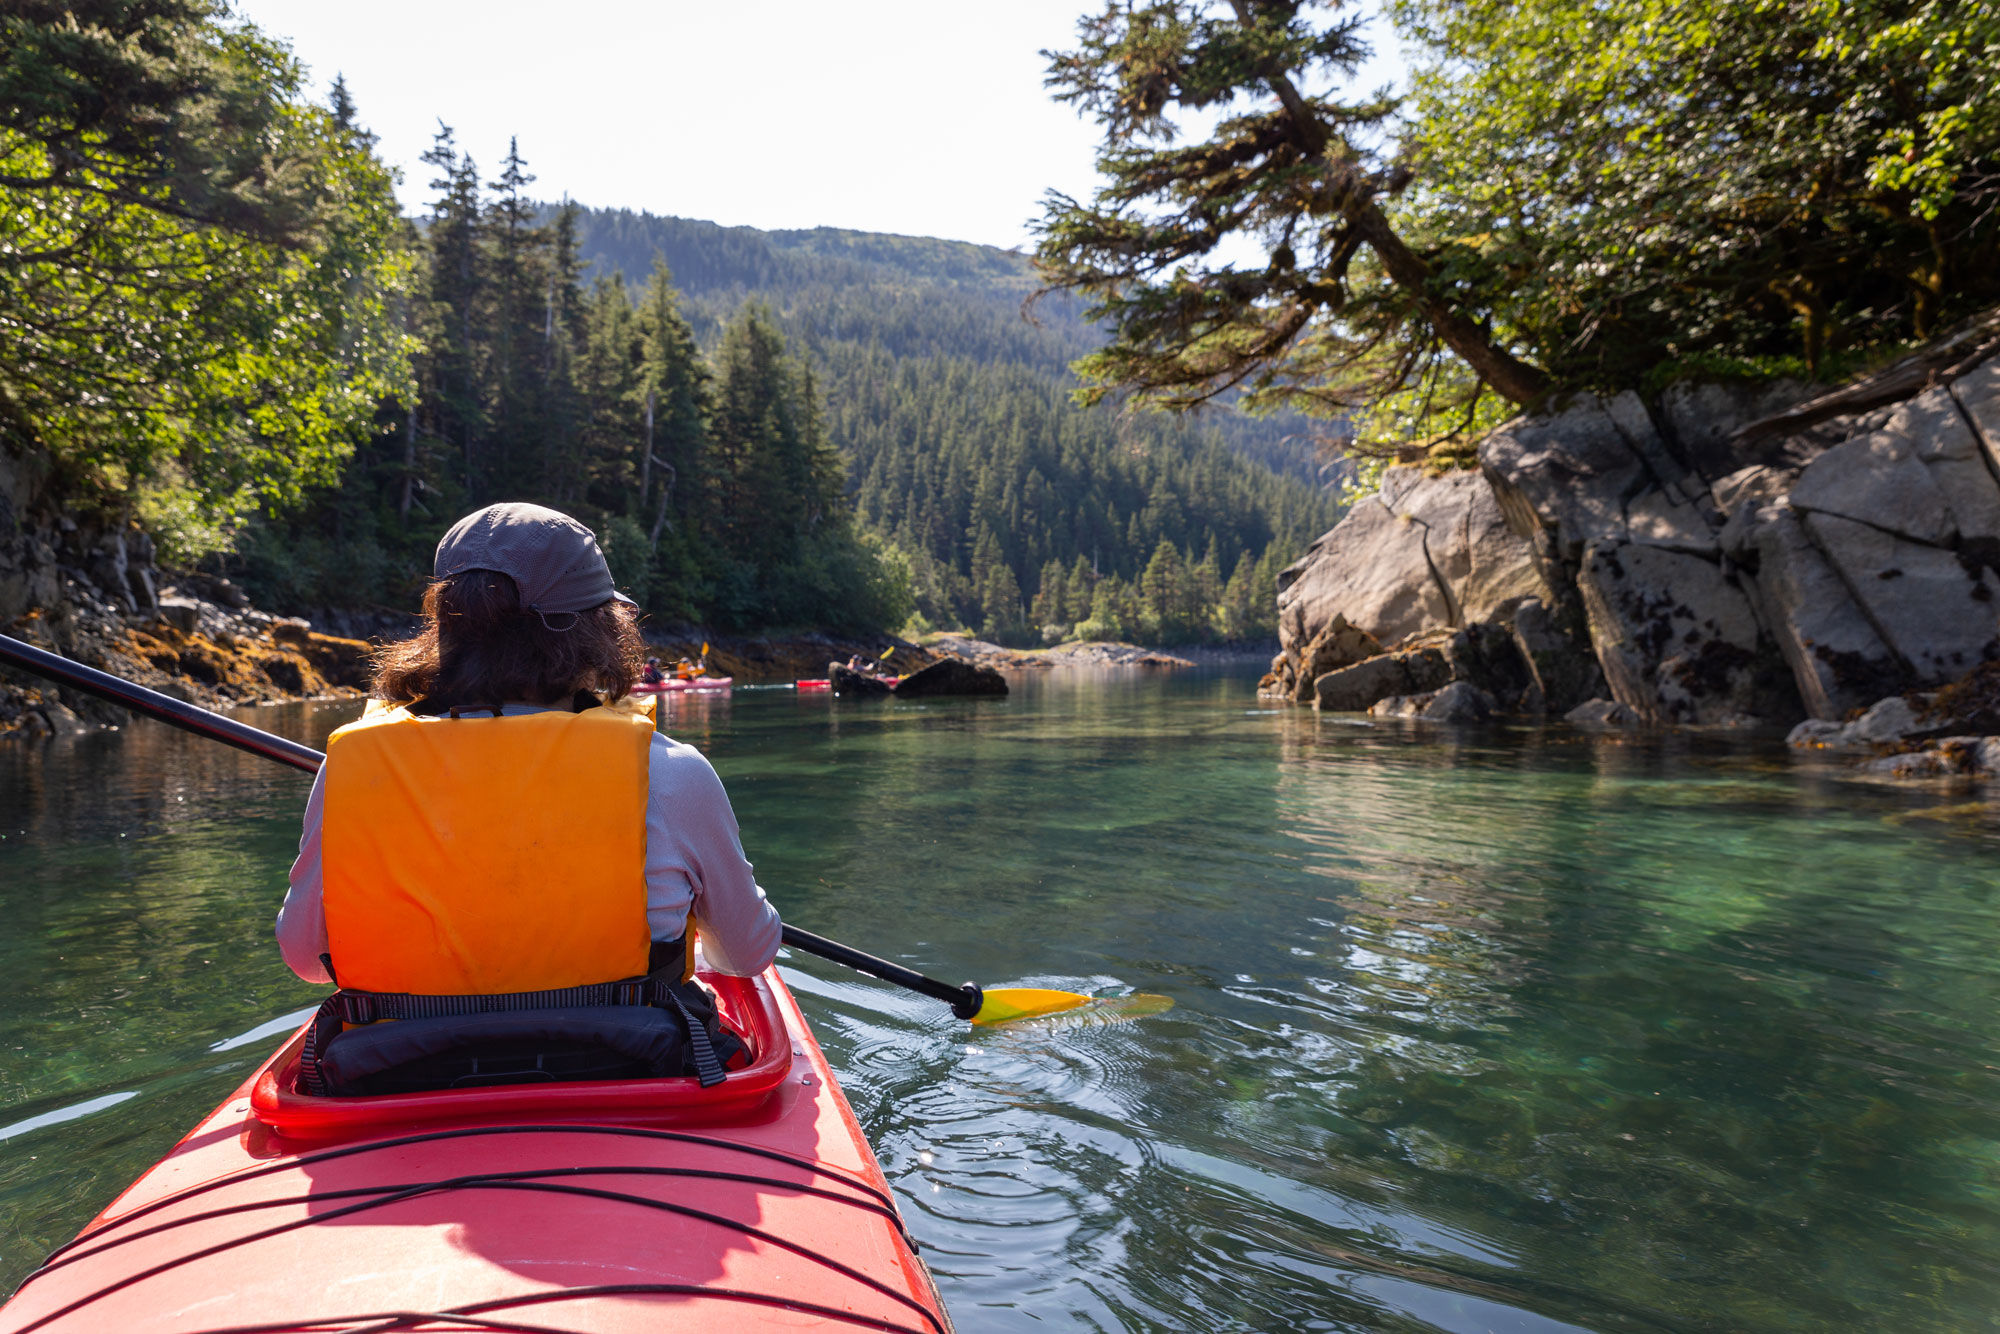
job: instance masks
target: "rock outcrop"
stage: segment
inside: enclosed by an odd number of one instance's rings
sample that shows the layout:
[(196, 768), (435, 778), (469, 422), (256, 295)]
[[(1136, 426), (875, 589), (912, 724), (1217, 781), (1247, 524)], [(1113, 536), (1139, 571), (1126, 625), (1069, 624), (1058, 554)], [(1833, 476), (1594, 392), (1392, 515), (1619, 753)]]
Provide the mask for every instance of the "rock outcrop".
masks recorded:
[[(1506, 423), (1479, 445), (1480, 471), (1425, 478), (1411, 469), (1390, 469), (1380, 494), (1360, 504), (1280, 578), (1280, 653), (1264, 692), (1349, 709), (1421, 690), (1394, 689), (1358, 704), (1352, 702), (1408, 669), (1366, 659), (1329, 665), (1328, 645), (1351, 628), (1369, 633), (1397, 660), (1426, 635), (1483, 626), (1510, 639), (1512, 654), (1449, 663), (1449, 676), (1493, 693), (1500, 708), (1564, 714), (1604, 696), (1642, 723), (1710, 725), (1842, 719), (1884, 697), (1939, 687), (2000, 654), (2000, 318), (1967, 329), (1862, 383), (1809, 402), (1806, 386), (1676, 385), (1660, 397), (1576, 395), (1554, 410)], [(1530, 687), (1516, 692), (1508, 676), (1519, 668)]]
[(1299, 652), (1337, 618), (1386, 646), (1428, 629), (1460, 626), (1488, 619), (1504, 604), (1543, 592), (1528, 543), (1511, 530), (1490, 486), (1473, 472), (1426, 477), (1416, 468), (1387, 469), (1379, 493), (1361, 502), (1279, 576), (1280, 643), (1291, 657), (1294, 679), (1311, 680), (1313, 673), (1300, 669)]
[(1005, 678), (998, 670), (946, 657), (904, 678), (892, 690), (898, 698), (949, 696), (1005, 696), (1010, 692)]
[(830, 662), (827, 667), (829, 690), (833, 695), (854, 698), (887, 697), (891, 692), (891, 686), (872, 673), (857, 670), (839, 662)]

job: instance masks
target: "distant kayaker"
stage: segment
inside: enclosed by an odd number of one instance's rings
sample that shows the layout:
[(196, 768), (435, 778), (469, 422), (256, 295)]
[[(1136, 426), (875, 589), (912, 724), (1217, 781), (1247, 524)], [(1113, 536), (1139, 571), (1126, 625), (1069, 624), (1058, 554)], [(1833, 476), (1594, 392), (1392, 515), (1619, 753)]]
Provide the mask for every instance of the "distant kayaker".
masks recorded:
[(663, 683), (666, 679), (660, 665), (660, 661), (656, 656), (646, 658), (643, 673), (643, 681), (649, 685), (658, 685)]
[(708, 968), (744, 977), (764, 970), (776, 955), (782, 926), (745, 859), (730, 802), (711, 765), (697, 750), (661, 735), (624, 701), (642, 667), (634, 606), (617, 592), (593, 534), (569, 516), (535, 505), (503, 503), (460, 519), (440, 543), (418, 635), (378, 652), (368, 715), (335, 733), (307, 805), (299, 854), (276, 928), (283, 958), (307, 982), (328, 982), (327, 957), (344, 990), (449, 997), (586, 989), (644, 974), (680, 977), (692, 918)]

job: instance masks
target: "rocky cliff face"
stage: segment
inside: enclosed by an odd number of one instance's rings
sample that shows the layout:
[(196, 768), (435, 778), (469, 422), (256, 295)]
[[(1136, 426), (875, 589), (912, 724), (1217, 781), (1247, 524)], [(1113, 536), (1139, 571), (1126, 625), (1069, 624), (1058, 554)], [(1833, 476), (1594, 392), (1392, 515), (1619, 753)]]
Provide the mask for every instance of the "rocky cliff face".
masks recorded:
[[(1308, 652), (1336, 624), (1368, 633), (1398, 657), (1415, 651), (1414, 637), (1481, 626), (1503, 633), (1537, 688), (1508, 701), (1509, 668), (1495, 697), (1500, 706), (1567, 710), (1582, 692), (1608, 694), (1640, 721), (1695, 725), (1842, 717), (1887, 695), (1939, 686), (2000, 655), (2000, 352), (1990, 322), (1860, 384), (1810, 402), (1804, 386), (1676, 386), (1652, 404), (1634, 394), (1575, 397), (1557, 410), (1508, 423), (1480, 444), (1480, 471), (1426, 478), (1410, 469), (1390, 469), (1380, 495), (1358, 506), (1280, 578), (1280, 653), (1266, 691), (1336, 707), (1366, 707), (1339, 672)], [(1451, 677), (1493, 690), (1472, 668), (1453, 667)]]

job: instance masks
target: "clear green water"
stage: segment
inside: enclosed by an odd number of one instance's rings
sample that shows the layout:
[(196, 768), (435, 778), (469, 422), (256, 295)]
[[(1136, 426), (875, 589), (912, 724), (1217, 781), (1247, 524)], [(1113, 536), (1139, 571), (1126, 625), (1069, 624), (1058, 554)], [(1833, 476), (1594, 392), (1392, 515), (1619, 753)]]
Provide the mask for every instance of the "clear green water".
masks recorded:
[[(771, 692), (678, 707), (668, 729), (708, 750), (732, 791), (761, 880), (798, 923), (955, 979), (1142, 988), (1174, 998), (1171, 1014), (1124, 1024), (1057, 1023), (972, 1033), (934, 1006), (808, 960), (788, 972), (879, 1152), (962, 1330), (1963, 1330), (2000, 1324), (2000, 821), (1958, 795), (1866, 788), (1793, 763), (1777, 743), (1679, 737), (1640, 742), (1516, 730), (1444, 735), (1260, 709), (1244, 674), (1030, 678), (1010, 700), (856, 705)], [(258, 1062), (314, 991), (289, 979), (268, 939), (306, 780), (195, 739), (137, 725), (118, 735), (0, 753), (0, 1273), (9, 1284), (68, 1236)], [(315, 741), (344, 714), (294, 705), (247, 716)]]

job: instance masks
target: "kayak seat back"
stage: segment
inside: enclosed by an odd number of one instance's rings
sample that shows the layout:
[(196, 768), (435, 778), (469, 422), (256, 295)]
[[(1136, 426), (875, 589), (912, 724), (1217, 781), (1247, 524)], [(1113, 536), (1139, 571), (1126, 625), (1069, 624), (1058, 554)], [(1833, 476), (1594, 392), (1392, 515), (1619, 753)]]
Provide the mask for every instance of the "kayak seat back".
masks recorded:
[(319, 1063), (329, 1092), (345, 1095), (391, 1094), (494, 1085), (658, 1077), (682, 1074), (689, 1044), (677, 1016), (652, 1006), (571, 1008), (462, 1015), (374, 1024), (348, 1029), (329, 1041)]

